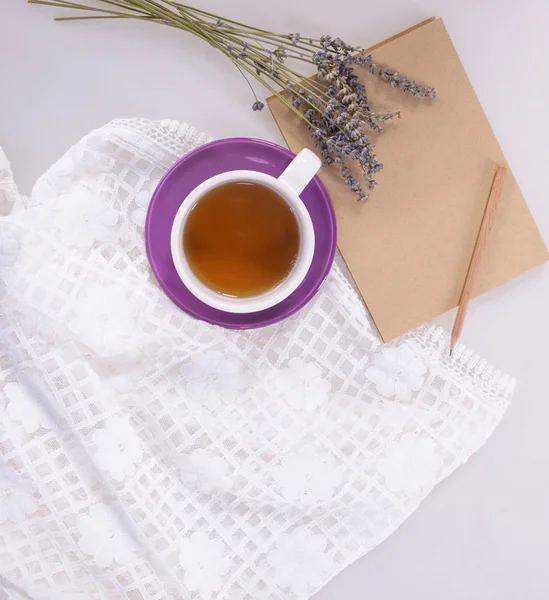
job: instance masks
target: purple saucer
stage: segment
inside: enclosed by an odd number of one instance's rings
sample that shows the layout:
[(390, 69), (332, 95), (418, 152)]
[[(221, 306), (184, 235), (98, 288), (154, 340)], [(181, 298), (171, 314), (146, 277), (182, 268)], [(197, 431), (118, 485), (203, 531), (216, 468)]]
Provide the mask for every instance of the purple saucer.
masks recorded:
[(230, 138), (212, 142), (195, 149), (176, 162), (164, 176), (154, 193), (148, 210), (145, 227), (146, 249), (151, 267), (162, 288), (175, 304), (189, 314), (204, 321), (232, 329), (244, 329), (259, 328), (276, 323), (295, 313), (308, 303), (321, 286), (332, 265), (336, 248), (336, 221), (332, 205), (326, 190), (317, 175), (302, 192), (301, 197), (310, 214), (315, 231), (315, 249), (312, 264), (303, 282), (290, 296), (275, 306), (259, 312), (244, 314), (234, 314), (211, 308), (191, 294), (179, 277), (173, 263), (170, 248), (170, 237), (172, 225), (178, 208), (192, 190), (205, 180), (223, 172), (235, 170), (254, 170), (278, 177), (296, 156), (286, 149), (269, 142), (248, 138)]

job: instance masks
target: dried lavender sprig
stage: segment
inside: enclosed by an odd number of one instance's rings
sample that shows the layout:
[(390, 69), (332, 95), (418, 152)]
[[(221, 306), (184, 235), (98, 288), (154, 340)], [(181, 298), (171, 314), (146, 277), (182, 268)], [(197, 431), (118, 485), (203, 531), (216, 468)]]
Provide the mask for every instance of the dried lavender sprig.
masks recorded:
[[(357, 54), (360, 49), (330, 36), (323, 36), (319, 39), (303, 38), (299, 33), (277, 34), (220, 17), (172, 0), (98, 0), (104, 4), (132, 11), (128, 13), (79, 4), (68, 0), (29, 0), (29, 2), (97, 12), (100, 16), (72, 17), (67, 19), (112, 18), (132, 18), (154, 22), (183, 29), (196, 35), (221, 51), (234, 63), (246, 80), (256, 98), (252, 106), (254, 111), (261, 110), (265, 105), (258, 100), (248, 78), (250, 74), (303, 120), (309, 129), (325, 164), (339, 165), (345, 182), (360, 200), (369, 197), (346, 163), (357, 164), (367, 189), (371, 190), (376, 184), (374, 177), (383, 167), (376, 157), (374, 144), (370, 142), (368, 131), (382, 132), (385, 123), (400, 116), (399, 112), (378, 113), (372, 109), (365, 88), (354, 72), (355, 67), (364, 68), (392, 85), (419, 98), (436, 96), (434, 89), (416, 83), (387, 68), (380, 71), (369, 56)], [(288, 58), (317, 66), (318, 81), (308, 80), (285, 64)]]
[(433, 99), (436, 98), (436, 92), (435, 88), (418, 84), (415, 80), (411, 80), (407, 77), (402, 75), (398, 72), (394, 72), (389, 68), (387, 67), (378, 73), (380, 77), (383, 81), (389, 82), (393, 88), (399, 89), (407, 93), (420, 99), (429, 98)]

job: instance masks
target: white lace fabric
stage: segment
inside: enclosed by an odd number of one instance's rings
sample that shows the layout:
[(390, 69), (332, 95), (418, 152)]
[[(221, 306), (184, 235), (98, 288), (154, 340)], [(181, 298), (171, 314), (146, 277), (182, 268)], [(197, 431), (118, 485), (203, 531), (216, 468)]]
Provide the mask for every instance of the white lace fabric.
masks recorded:
[(449, 358), (446, 333), (429, 325), (384, 347), (363, 305), (337, 262), (315, 300), (286, 322), (255, 331), (229, 331), (192, 319), (172, 304), (154, 280), (144, 251), (143, 228), (147, 206), (156, 183), (175, 159), (209, 139), (176, 121), (118, 120), (87, 135), (41, 177), (28, 200), (18, 194), (5, 155), (0, 155), (0, 599), (211, 599), (247, 600), (308, 598), (346, 566), (385, 540), (416, 508), (429, 491), (484, 444), (509, 404), (514, 382), (462, 346)]

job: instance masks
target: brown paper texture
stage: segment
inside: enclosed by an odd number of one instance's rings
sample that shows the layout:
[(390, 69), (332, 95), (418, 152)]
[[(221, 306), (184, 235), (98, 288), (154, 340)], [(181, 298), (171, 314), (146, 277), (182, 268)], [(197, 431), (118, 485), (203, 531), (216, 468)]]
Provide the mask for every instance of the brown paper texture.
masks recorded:
[[(320, 176), (331, 196), (337, 216), (339, 248), (384, 341), (389, 341), (457, 306), (496, 166), (508, 165), (441, 19), (430, 19), (374, 47), (374, 60), (378, 66), (389, 66), (419, 83), (435, 86), (438, 97), (432, 101), (419, 101), (366, 73), (361, 75), (376, 111), (401, 110), (402, 118), (387, 124), (383, 133), (376, 141), (379, 160), (387, 166), (377, 177), (379, 184), (366, 204), (358, 204), (334, 168), (323, 168)], [(510, 169), (507, 174), (503, 192), (475, 287), (475, 295), (483, 294), (549, 259), (546, 247)], [(267, 101), (290, 149), (296, 153), (304, 147), (315, 149), (308, 131), (295, 114), (274, 96)]]

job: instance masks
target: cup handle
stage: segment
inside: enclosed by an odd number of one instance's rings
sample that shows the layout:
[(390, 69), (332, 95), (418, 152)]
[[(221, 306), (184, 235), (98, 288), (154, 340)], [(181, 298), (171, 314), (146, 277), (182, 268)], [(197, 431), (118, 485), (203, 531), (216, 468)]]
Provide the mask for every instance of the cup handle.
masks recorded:
[(286, 182), (298, 196), (301, 193), (318, 171), (322, 165), (321, 161), (310, 149), (302, 149), (299, 153), (279, 177), (280, 180)]

